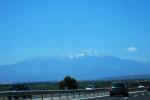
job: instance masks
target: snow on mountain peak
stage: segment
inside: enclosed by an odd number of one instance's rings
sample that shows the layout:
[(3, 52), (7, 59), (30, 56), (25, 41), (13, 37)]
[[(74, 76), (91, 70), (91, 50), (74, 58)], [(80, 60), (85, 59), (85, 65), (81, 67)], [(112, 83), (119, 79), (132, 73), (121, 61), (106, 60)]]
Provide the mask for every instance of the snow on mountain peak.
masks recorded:
[(88, 56), (95, 56), (100, 57), (98, 56), (103, 56), (103, 54), (98, 53), (100, 52), (90, 51), (88, 50), (83, 52), (72, 54), (63, 55), (63, 56), (71, 59), (76, 58), (80, 58)]

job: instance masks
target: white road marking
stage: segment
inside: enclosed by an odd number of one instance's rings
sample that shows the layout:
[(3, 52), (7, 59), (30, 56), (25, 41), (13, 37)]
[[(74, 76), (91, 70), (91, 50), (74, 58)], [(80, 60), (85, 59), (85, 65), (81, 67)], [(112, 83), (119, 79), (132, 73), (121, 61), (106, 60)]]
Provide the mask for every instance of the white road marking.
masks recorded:
[(144, 91), (136, 91), (132, 92), (128, 92), (132, 94), (134, 93), (137, 93), (146, 92)]
[(134, 97), (137, 97), (139, 95), (134, 95)]
[[(71, 100), (83, 100), (96, 98), (103, 97), (108, 97), (110, 95), (106, 95), (102, 96), (90, 97), (85, 98), (73, 99)], [(141, 93), (145, 91), (135, 91), (133, 92), (128, 92), (132, 94), (137, 93)], [(124, 100), (127, 100), (128, 98), (129, 97), (125, 97)], [(134, 97), (137, 97), (139, 95), (134, 95)]]
[(143, 93), (142, 96), (144, 95)]
[(122, 98), (125, 100), (126, 100), (129, 98), (127, 97)]
[(73, 99), (71, 100), (83, 100), (96, 98), (103, 97), (108, 97), (110, 95), (106, 95), (102, 96), (90, 97), (85, 98)]

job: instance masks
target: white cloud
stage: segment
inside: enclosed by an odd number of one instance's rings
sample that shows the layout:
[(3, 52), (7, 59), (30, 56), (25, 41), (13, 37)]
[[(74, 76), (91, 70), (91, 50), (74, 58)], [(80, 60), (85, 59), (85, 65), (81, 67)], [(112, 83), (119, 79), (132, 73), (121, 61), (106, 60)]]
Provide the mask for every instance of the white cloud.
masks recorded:
[(125, 49), (128, 51), (131, 52), (137, 52), (139, 50), (135, 47), (129, 47)]

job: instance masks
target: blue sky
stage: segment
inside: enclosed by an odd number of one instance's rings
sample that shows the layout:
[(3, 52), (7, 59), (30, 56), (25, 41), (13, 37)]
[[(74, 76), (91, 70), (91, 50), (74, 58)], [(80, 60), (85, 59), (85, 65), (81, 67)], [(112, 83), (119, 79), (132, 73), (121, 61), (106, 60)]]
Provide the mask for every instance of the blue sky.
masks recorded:
[(150, 44), (149, 46), (150, 40), (150, 5), (150, 0), (0, 0), (0, 64), (10, 64), (18, 62), (28, 58), (42, 56), (49, 56), (57, 54), (77, 53), (86, 50), (92, 50), (97, 51), (101, 53), (129, 59), (134, 59), (145, 60), (150, 61)]

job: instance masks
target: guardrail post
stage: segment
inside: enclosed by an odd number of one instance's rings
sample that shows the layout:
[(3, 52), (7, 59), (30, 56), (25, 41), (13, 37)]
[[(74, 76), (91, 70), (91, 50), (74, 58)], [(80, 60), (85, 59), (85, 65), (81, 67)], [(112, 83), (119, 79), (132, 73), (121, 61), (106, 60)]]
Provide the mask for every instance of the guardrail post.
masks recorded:
[(32, 100), (32, 95), (30, 99), (31, 100)]
[(51, 100), (53, 99), (53, 94), (51, 94)]
[(61, 93), (59, 93), (59, 97), (61, 100)]
[(109, 91), (105, 90), (105, 94), (109, 93), (107, 92)]
[(75, 98), (75, 92), (73, 92), (73, 98)]
[(84, 91), (84, 96), (86, 96), (86, 91)]
[(3, 96), (3, 100), (5, 100), (5, 96)]
[(79, 98), (80, 96), (80, 91), (79, 93)]
[(68, 99), (68, 92), (66, 92), (66, 96)]
[(96, 91), (94, 91), (94, 97), (96, 95)]
[(41, 96), (42, 100), (44, 100), (44, 95), (42, 94)]

